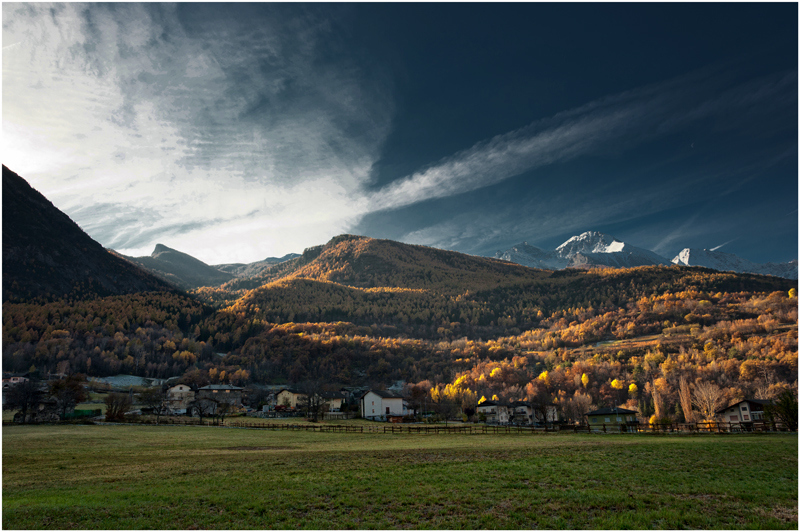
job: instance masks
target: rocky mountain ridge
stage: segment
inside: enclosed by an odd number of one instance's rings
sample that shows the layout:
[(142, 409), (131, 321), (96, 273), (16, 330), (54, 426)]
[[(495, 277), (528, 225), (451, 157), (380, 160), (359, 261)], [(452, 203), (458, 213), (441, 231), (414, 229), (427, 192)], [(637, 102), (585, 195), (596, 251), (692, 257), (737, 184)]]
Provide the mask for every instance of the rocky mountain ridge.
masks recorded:
[(670, 265), (669, 260), (648, 250), (634, 246), (602, 233), (590, 231), (572, 237), (552, 251), (546, 251), (524, 242), (505, 251), (498, 251), (493, 257), (535, 268), (559, 270), (569, 268), (612, 267), (618, 268), (654, 265)]
[(651, 251), (631, 245), (603, 233), (589, 231), (572, 237), (552, 251), (547, 251), (523, 242), (504, 251), (497, 251), (494, 258), (541, 269), (593, 268), (600, 267), (622, 268), (651, 265), (663, 265), (676, 264), (686, 266), (701, 266), (721, 271), (733, 271), (737, 273), (751, 273), (775, 276), (790, 279), (798, 279), (798, 262), (758, 264), (724, 252), (686, 248), (671, 261)]
[(771, 262), (760, 264), (739, 257), (733, 254), (712, 250), (692, 248), (684, 248), (677, 256), (673, 258), (672, 263), (687, 266), (700, 266), (722, 271), (733, 271), (739, 273), (751, 273), (781, 277), (789, 279), (798, 279), (798, 260), (776, 264)]
[(2, 167), (3, 212), (3, 300), (55, 299), (65, 297), (77, 298), (126, 294), (140, 292), (172, 290), (170, 286), (146, 271), (112, 253), (90, 237), (71, 219), (31, 186), (24, 178), (4, 166)]

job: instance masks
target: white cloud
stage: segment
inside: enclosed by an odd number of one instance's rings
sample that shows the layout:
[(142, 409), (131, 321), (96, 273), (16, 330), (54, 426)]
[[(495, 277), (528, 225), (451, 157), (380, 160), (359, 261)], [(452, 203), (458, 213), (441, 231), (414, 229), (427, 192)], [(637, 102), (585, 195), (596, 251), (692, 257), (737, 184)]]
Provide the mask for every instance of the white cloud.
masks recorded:
[(318, 64), (313, 54), (324, 29), (312, 20), (265, 20), (263, 27), (244, 31), (228, 22), (212, 20), (210, 38), (197, 40), (186, 32), (174, 7), (160, 4), (59, 5), (51, 18), (49, 4), (4, 5), (4, 39), (18, 44), (3, 49), (3, 163), (17, 172), (103, 244), (129, 254), (149, 253), (158, 241), (209, 262), (253, 261), (315, 245), (344, 230), (367, 208), (360, 191), (388, 131), (393, 106), (388, 88), (367, 83), (352, 64)]

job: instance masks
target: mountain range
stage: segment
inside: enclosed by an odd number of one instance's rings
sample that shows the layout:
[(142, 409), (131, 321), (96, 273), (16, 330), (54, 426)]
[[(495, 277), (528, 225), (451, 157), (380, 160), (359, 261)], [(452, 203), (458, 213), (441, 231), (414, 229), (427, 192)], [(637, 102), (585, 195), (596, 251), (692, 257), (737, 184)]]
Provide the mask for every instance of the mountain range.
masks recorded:
[[(541, 259), (566, 261), (572, 268), (542, 270), (498, 259), (353, 235), (341, 235), (281, 262), (253, 266), (256, 277), (234, 277), (248, 270), (245, 265), (210, 265), (160, 244), (150, 257), (125, 258), (103, 248), (19, 176), (3, 168), (3, 367), (16, 371), (52, 372), (67, 364), (71, 371), (97, 376), (127, 374), (155, 378), (212, 379), (211, 369), (234, 383), (299, 382), (312, 375), (323, 375), (330, 382), (376, 385), (397, 380), (442, 382), (475, 361), (509, 359), (509, 368), (528, 363), (536, 374), (563, 361), (575, 362), (593, 357), (596, 342), (662, 333), (679, 334), (687, 344), (696, 344), (702, 326), (725, 320), (756, 319), (768, 303), (771, 315), (753, 328), (796, 326), (796, 301), (788, 295), (798, 282), (767, 275), (724, 273), (676, 264), (597, 269), (580, 268), (581, 261), (606, 259), (605, 264), (622, 264), (621, 258), (647, 260), (648, 252), (600, 234), (579, 235), (552, 252), (535, 251)], [(796, 340), (781, 332), (780, 356), (790, 360), (778, 369), (787, 383), (796, 380)], [(215, 282), (222, 286), (205, 286), (187, 293), (174, 287)], [(594, 388), (594, 400), (602, 401), (601, 388)], [(634, 372), (634, 364), (626, 362), (621, 371)], [(645, 300), (652, 306), (645, 312), (637, 305)], [(586, 347), (591, 351), (556, 352)], [(607, 356), (619, 357), (619, 347)]]
[(740, 273), (751, 273), (776, 276), (791, 279), (798, 279), (798, 260), (785, 263), (772, 263), (758, 264), (736, 256), (736, 255), (713, 250), (685, 248), (671, 261), (675, 264), (690, 266), (700, 266), (722, 271), (734, 271)]
[(546, 251), (524, 242), (503, 251), (497, 251), (494, 258), (541, 269), (591, 268), (602, 267), (622, 268), (653, 265), (663, 265), (676, 264), (686, 266), (700, 266), (721, 271), (733, 271), (739, 273), (753, 273), (793, 279), (798, 279), (798, 262), (757, 264), (727, 253), (714, 251), (685, 248), (672, 261), (651, 251), (628, 244), (613, 237), (597, 232), (590, 231), (572, 237), (552, 251)]
[[(306, 249), (303, 253), (269, 258), (249, 264), (221, 264), (213, 266), (159, 243), (149, 257), (126, 257), (104, 248), (18, 175), (3, 166), (3, 298), (8, 300), (86, 295), (100, 296), (179, 288), (189, 290), (201, 287), (222, 287), (232, 294), (240, 290), (258, 288), (273, 281), (300, 278), (339, 283), (357, 288), (396, 287), (425, 290), (433, 286), (446, 292), (459, 293), (467, 286), (474, 288), (504, 285), (501, 278), (521, 283), (540, 278), (538, 274), (504, 266), (491, 258), (475, 257), (455, 252), (343, 234), (326, 244)], [(686, 249), (671, 262), (652, 252), (597, 232), (587, 232), (569, 239), (551, 252), (523, 243), (495, 255), (495, 259), (544, 270), (582, 269), (597, 267), (623, 268), (656, 265), (702, 266), (720, 270), (773, 275), (797, 280), (797, 262), (759, 265), (725, 253), (702, 250)]]

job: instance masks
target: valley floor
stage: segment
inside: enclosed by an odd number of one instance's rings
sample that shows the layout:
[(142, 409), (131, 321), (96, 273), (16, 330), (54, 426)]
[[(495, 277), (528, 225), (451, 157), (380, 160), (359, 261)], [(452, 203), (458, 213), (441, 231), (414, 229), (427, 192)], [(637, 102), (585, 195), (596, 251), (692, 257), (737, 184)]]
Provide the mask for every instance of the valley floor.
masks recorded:
[(798, 529), (798, 435), (682, 436), (613, 435), (405, 435), (317, 433), (181, 427), (73, 426), (8, 426), (3, 428), (3, 529), (178, 529), (201, 528), (232, 529), (375, 529), (406, 528), (519, 529), (548, 528), (576, 529), (729, 528)]

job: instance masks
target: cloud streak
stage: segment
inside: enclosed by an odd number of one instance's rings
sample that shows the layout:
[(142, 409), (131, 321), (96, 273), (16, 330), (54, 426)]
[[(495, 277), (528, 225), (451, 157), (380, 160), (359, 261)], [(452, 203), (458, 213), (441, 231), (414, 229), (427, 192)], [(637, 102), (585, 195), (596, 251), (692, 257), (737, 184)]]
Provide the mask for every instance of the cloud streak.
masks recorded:
[(370, 203), (376, 210), (397, 208), (427, 200), (446, 197), (483, 188), (543, 166), (606, 150), (621, 151), (658, 136), (665, 135), (696, 121), (731, 112), (750, 112), (757, 104), (761, 113), (783, 107), (791, 99), (797, 83), (796, 72), (767, 77), (737, 85), (720, 91), (725, 79), (716, 72), (700, 72), (592, 102), (584, 106), (479, 143), (470, 148), (448, 157), (425, 169), (391, 183), (371, 196)]

